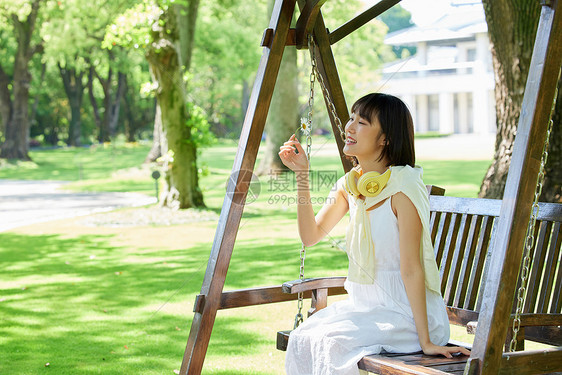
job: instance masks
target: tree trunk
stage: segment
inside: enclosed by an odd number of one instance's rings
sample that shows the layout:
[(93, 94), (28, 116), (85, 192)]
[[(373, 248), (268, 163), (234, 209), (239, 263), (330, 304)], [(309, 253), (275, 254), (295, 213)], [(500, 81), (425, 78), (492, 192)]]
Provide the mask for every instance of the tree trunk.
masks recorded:
[[(495, 78), (495, 87), (497, 131), (494, 160), (487, 173), (482, 184), (479, 196), (486, 198), (502, 198), (511, 158), (527, 78), (530, 64), (541, 7), (538, 1), (518, 0), (483, 0), (491, 45)], [(552, 200), (556, 195), (560, 199), (561, 168), (560, 131), (555, 130), (551, 137), (551, 148), (547, 168), (547, 178), (543, 191), (543, 199)], [(560, 123), (560, 99), (559, 95), (555, 119)], [(555, 124), (555, 129), (560, 127)]]
[(259, 175), (275, 175), (287, 169), (282, 163), (278, 155), (280, 146), (295, 132), (299, 124), (298, 114), (297, 59), (296, 48), (292, 47), (286, 47), (284, 53), (279, 72), (279, 76), (275, 87), (265, 128), (266, 136), (264, 155), (255, 173)]
[(189, 71), (191, 63), (193, 50), (196, 22), (199, 4), (199, 0), (190, 0), (186, 2), (176, 2), (174, 10), (176, 17), (176, 23), (179, 35), (179, 43), (180, 47), (178, 56), (180, 64), (186, 72)]
[(124, 83), (123, 96), (123, 108), (125, 120), (124, 121), (124, 129), (126, 136), (128, 142), (135, 142), (136, 138), (136, 132), (139, 127), (138, 123), (141, 122), (136, 120), (134, 113), (133, 103), (134, 99), (130, 94), (130, 89), (127, 79)]
[[(120, 107), (126, 81), (126, 75), (121, 72), (117, 72), (117, 88), (114, 94), (113, 85), (113, 69), (109, 67), (107, 78), (102, 78), (95, 69), (91, 66), (91, 70), (100, 83), (104, 93), (103, 103), (104, 107), (104, 114), (100, 124), (101, 124), (98, 138), (99, 143), (108, 142), (116, 135), (117, 126), (119, 118)], [(113, 60), (113, 56), (109, 50), (110, 56), (110, 61)]]
[(11, 98), (11, 94), (10, 89), (11, 79), (5, 72), (0, 63), (0, 122), (0, 133), (5, 135), (6, 125), (10, 120), (13, 109), (13, 104)]
[[(183, 78), (182, 60), (186, 64), (186, 58), (180, 58), (181, 53), (178, 49), (180, 37), (176, 14), (177, 7), (169, 7), (161, 12), (160, 19), (152, 27), (152, 39), (147, 55), (153, 77), (158, 84), (156, 95), (161, 112), (162, 134), (166, 141), (168, 150), (162, 149), (165, 159), (166, 174), (165, 179), (167, 185), (164, 199), (161, 200), (162, 204), (174, 208), (187, 208), (204, 206), (202, 194), (198, 184), (198, 172), (196, 160), (196, 145), (191, 136), (192, 129), (189, 123), (190, 116), (186, 104), (186, 88)], [(183, 21), (195, 23), (197, 13), (190, 13), (188, 17)], [(199, 3), (198, 0), (192, 0), (187, 8), (192, 9), (193, 2)], [(194, 27), (185, 27), (181, 29), (194, 31)]]
[[(40, 90), (37, 90), (37, 91), (33, 100), (33, 102), (30, 117), (30, 128), (32, 128), (37, 125), (37, 112), (39, 104)], [(42, 62), (41, 69), (40, 83), (39, 88), (41, 88), (42, 87), (45, 80), (46, 68), (47, 64)]]
[(126, 86), (126, 81), (127, 79), (125, 74), (121, 72), (118, 72), (118, 80), (116, 93), (114, 98), (110, 98), (110, 105), (108, 125), (110, 137), (115, 137), (117, 133), (117, 130), (120, 112), (121, 102), (124, 94), (124, 90)]
[[(102, 88), (104, 94), (103, 101), (103, 105), (104, 109), (103, 116), (101, 120), (99, 131), (98, 138), (99, 143), (110, 142), (110, 130), (112, 95), (112, 83), (113, 69), (110, 67), (108, 71), (107, 78), (105, 79), (100, 76), (95, 68), (92, 68), (93, 73), (98, 80)], [(112, 60), (111, 56), (109, 60)]]
[[(94, 121), (101, 134), (103, 127), (101, 117), (99, 111), (99, 107), (96, 100), (93, 89), (94, 77), (95, 68), (91, 65), (89, 69), (88, 80), (88, 92), (91, 105), (94, 116)], [(104, 138), (98, 134), (98, 142), (104, 142), (99, 140)]]
[[(297, 79), (298, 75), (296, 47), (286, 47), (284, 51), (267, 119), (265, 128), (266, 136), (264, 155), (255, 173), (259, 175), (275, 175), (282, 171), (289, 170), (282, 163), (278, 155), (279, 148), (296, 130), (299, 124), (298, 113), (298, 92)], [(268, 13), (271, 14), (275, 2), (270, 0), (268, 6)], [(293, 18), (293, 24), (296, 22)]]
[(161, 146), (163, 138), (162, 131), (162, 120), (160, 106), (156, 99), (156, 105), (155, 116), (154, 120), (153, 141), (151, 149), (148, 154), (144, 162), (147, 163), (155, 162), (158, 158), (162, 156), (162, 148)]
[(69, 127), (69, 132), (67, 141), (67, 145), (72, 146), (79, 146), (81, 143), (80, 139), (81, 135), (81, 111), (84, 88), (84, 85), (82, 81), (84, 73), (82, 72), (78, 73), (75, 68), (64, 68), (59, 64), (58, 66), (66, 94), (68, 98), (71, 111), (71, 117)]
[[(4, 129), (5, 140), (0, 149), (0, 157), (12, 159), (30, 160), (28, 153), (29, 147), (29, 89), (32, 77), (29, 71), (29, 63), (34, 53), (42, 49), (42, 45), (30, 46), (41, 1), (35, 0), (31, 5), (30, 13), (23, 22), (15, 15), (11, 16), (17, 43), (17, 48), (14, 63), (11, 100), (7, 101), (10, 97), (9, 90), (9, 83), (6, 87), (8, 92), (2, 87), (6, 78), (4, 70), (0, 68), (0, 88), (3, 92), (0, 96)], [(7, 114), (7, 120), (3, 119)]]

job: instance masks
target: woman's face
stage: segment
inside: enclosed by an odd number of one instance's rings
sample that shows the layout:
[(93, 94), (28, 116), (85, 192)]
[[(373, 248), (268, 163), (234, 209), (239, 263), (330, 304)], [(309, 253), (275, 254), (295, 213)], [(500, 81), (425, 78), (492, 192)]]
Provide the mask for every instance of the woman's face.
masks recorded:
[(380, 124), (378, 120), (377, 116), (373, 116), (372, 122), (356, 113), (352, 113), (345, 127), (346, 138), (343, 150), (344, 154), (357, 157), (361, 163), (361, 159), (374, 161), (378, 159), (385, 143), (385, 138)]

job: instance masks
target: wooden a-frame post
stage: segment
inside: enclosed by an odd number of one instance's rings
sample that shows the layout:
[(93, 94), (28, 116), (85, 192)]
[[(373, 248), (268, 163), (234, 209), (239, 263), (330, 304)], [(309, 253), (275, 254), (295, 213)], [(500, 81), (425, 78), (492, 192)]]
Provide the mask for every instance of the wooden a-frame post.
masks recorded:
[(343, 144), (335, 117), (343, 124), (348, 119), (348, 109), (332, 52), (331, 45), (342, 39), (399, 2), (401, 0), (382, 0), (331, 33), (326, 29), (320, 8), (327, 0), (297, 0), (301, 13), (296, 30), (290, 29), (291, 20), (295, 9), (296, 0), (276, 0), (269, 27), (264, 34), (262, 42), (264, 49), (253, 88), (226, 194), (223, 204), (200, 295), (194, 308), (194, 316), (180, 371), (180, 374), (197, 375), (201, 373), (212, 330), (220, 302), (225, 280), (251, 179), (273, 92), (285, 46), (294, 44), (299, 48), (306, 48), (304, 40), (309, 33), (314, 36), (318, 72), (322, 78), (335, 109), (336, 115), (330, 111), (329, 98), (324, 97), (345, 173), (352, 167), (351, 163), (343, 154)]
[[(295, 44), (295, 30), (289, 29), (295, 8), (296, 0), (276, 0), (269, 27), (264, 34), (262, 45), (264, 49), (253, 88), (226, 194), (218, 224), (201, 291), (201, 299), (195, 313), (179, 374), (197, 375), (201, 373), (217, 311), (219, 307), (224, 284), (252, 175), (258, 150), (285, 46)], [(319, 72), (322, 76), (340, 119), (345, 120), (349, 116), (331, 48), (329, 35), (326, 29), (319, 9), (324, 2), (315, 0), (310, 12), (305, 15), (311, 18), (306, 23), (312, 30), (316, 40), (316, 53)], [(343, 141), (337, 135), (336, 138), (345, 172), (351, 168), (351, 163), (342, 156)], [(362, 19), (361, 23), (355, 22), (340, 33), (340, 39), (366, 22)], [(379, 5), (374, 9), (380, 13), (400, 0), (383, 0), (382, 4), (388, 4), (385, 9)], [(333, 114), (328, 111), (335, 134), (339, 134)], [(299, 0), (299, 6), (302, 12), (307, 0)], [(372, 19), (377, 15), (371, 9)]]
[[(528, 371), (533, 369), (515, 369), (520, 362), (515, 361), (515, 357), (525, 357), (524, 352), (517, 355), (501, 354), (506, 336), (515, 293), (528, 221), (530, 216), (547, 128), (551, 108), (562, 62), (562, 0), (542, 0), (542, 9), (529, 72), (514, 146), (514, 150), (508, 174), (495, 238), (494, 249), (490, 260), (490, 273), (485, 286), (478, 326), (471, 356), (467, 363), (465, 374), (482, 374), (489, 375), (501, 373), (509, 374), (518, 371)], [(559, 353), (557, 358), (550, 358), (546, 355), (536, 355), (535, 370), (539, 371), (540, 362), (546, 365), (548, 361), (560, 361)]]
[(184, 375), (193, 375), (201, 373), (225, 280), (241, 218), (265, 123), (295, 7), (296, 0), (276, 0), (269, 27), (274, 31), (269, 47), (264, 48), (241, 134), (238, 147), (221, 212), (209, 260), (200, 294), (204, 296), (202, 312), (195, 312), (180, 371)]

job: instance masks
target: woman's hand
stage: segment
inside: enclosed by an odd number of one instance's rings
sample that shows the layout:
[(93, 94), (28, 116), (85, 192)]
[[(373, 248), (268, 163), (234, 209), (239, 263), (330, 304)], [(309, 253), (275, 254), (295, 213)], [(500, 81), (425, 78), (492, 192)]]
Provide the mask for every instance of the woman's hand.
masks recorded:
[(454, 346), (440, 346), (430, 343), (422, 347), (424, 354), (429, 355), (442, 355), (448, 358), (452, 358), (453, 354), (459, 353), (466, 355), (470, 355), (470, 351), (464, 347)]
[(309, 166), (308, 160), (305, 152), (302, 146), (294, 134), (293, 134), (288, 141), (283, 144), (280, 148), (279, 156), (283, 164), (293, 171), (295, 172), (304, 171), (308, 170)]

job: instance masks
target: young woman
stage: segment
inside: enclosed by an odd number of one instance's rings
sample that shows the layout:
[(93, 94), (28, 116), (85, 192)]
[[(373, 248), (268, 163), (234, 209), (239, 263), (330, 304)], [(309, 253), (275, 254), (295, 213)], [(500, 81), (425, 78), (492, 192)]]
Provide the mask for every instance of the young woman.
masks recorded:
[(345, 285), (349, 299), (335, 303), (313, 315), (291, 333), (287, 350), (285, 367), (288, 374), (334, 374), (343, 375), (360, 373), (356, 364), (363, 356), (383, 351), (407, 353), (423, 350), (425, 354), (451, 356), (455, 353), (470, 354), (465, 348), (445, 346), (449, 339), (449, 322), (440, 290), (439, 276), (429, 232), (429, 202), (420, 167), (415, 167), (414, 134), (412, 118), (405, 104), (394, 96), (376, 93), (363, 96), (352, 106), (350, 118), (345, 127), (346, 138), (343, 152), (354, 159), (356, 167), (338, 181), (321, 210), (315, 216), (310, 201), (308, 171), (308, 161), (302, 147), (294, 135), (280, 147), (279, 155), (283, 163), (296, 173), (298, 192), (298, 230), (304, 246), (312, 246), (326, 236), (348, 211), (350, 212), (346, 250), (349, 260), (348, 276)]

